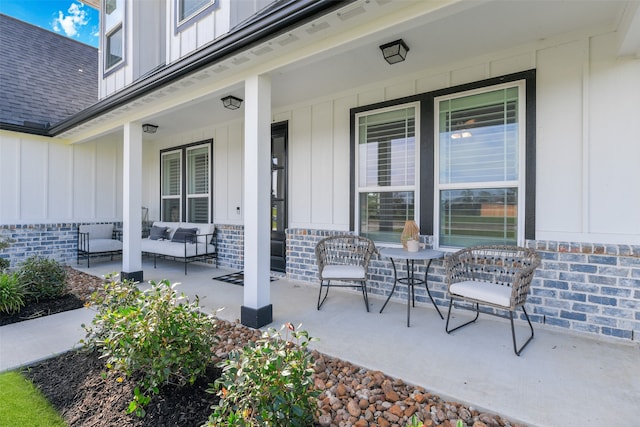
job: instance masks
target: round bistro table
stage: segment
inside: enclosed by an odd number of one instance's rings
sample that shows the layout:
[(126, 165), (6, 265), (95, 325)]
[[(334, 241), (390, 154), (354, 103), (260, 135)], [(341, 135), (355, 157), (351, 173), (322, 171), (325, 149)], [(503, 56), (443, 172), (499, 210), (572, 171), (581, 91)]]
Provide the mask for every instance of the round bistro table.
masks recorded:
[[(436, 250), (426, 249), (422, 249), (416, 252), (410, 252), (403, 248), (380, 248), (379, 254), (390, 259), (392, 263), (394, 274), (394, 285), (386, 301), (380, 310), (380, 314), (383, 311), (393, 294), (398, 283), (403, 284), (408, 286), (407, 293), (407, 327), (410, 327), (410, 315), (411, 301), (415, 308), (415, 294), (414, 285), (424, 284), (429, 297), (442, 320), (443, 316), (433, 298), (430, 292), (427, 284), (428, 272), (431, 264), (434, 259), (440, 259), (444, 257), (444, 252)], [(425, 273), (424, 280), (416, 276), (414, 268), (416, 261), (428, 261)], [(405, 260), (407, 267), (407, 276), (402, 277), (398, 277), (395, 260)]]

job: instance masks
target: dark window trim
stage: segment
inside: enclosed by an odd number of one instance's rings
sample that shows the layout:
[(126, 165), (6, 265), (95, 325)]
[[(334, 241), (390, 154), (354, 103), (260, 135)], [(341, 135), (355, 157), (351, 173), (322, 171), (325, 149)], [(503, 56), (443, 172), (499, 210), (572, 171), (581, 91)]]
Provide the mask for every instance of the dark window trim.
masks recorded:
[(213, 10), (218, 8), (219, 4), (218, 0), (212, 0), (210, 4), (202, 8), (198, 11), (192, 15), (187, 18), (180, 21), (179, 15), (180, 1), (182, 0), (174, 0), (174, 20), (175, 26), (174, 31), (174, 35), (178, 35), (182, 31), (194, 24), (213, 11)]
[(182, 180), (181, 187), (181, 196), (180, 200), (181, 208), (180, 222), (187, 222), (187, 195), (186, 164), (187, 160), (186, 151), (191, 147), (203, 145), (209, 145), (209, 150), (210, 178), (209, 185), (210, 211), (210, 221), (213, 222), (213, 179), (214, 175), (213, 160), (213, 138), (195, 142), (169, 148), (161, 149), (159, 153), (159, 180), (160, 184), (159, 189), (159, 212), (160, 220), (162, 220), (162, 157), (164, 153), (179, 151), (181, 152), (181, 176)]
[(436, 97), (525, 79), (526, 124), (525, 131), (525, 211), (523, 217), (525, 222), (524, 235), (524, 240), (535, 240), (536, 171), (536, 69), (525, 71), (437, 90), (425, 93), (353, 108), (350, 111), (350, 218), (349, 223), (350, 231), (355, 231), (355, 184), (356, 114), (363, 112), (385, 108), (412, 102), (420, 102), (420, 170), (419, 174), (420, 218), (421, 234), (434, 236), (434, 193), (435, 189), (434, 174), (434, 130), (435, 126), (434, 109), (434, 101)]

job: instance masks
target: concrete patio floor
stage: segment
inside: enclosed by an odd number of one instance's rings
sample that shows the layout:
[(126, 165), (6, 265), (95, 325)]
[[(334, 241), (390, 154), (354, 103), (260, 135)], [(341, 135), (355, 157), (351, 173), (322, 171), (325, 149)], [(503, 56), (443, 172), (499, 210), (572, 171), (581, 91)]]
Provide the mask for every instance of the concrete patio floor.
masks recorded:
[[(372, 370), (378, 370), (411, 384), (419, 385), (440, 396), (499, 414), (514, 421), (534, 426), (578, 426), (637, 425), (640, 396), (640, 343), (572, 334), (566, 331), (534, 323), (535, 337), (519, 358), (513, 353), (509, 322), (492, 316), (481, 315), (477, 323), (448, 335), (444, 332), (445, 321), (441, 320), (432, 305), (418, 304), (411, 311), (411, 327), (406, 327), (406, 300), (392, 300), (382, 314), (378, 313), (385, 299), (370, 295), (370, 312), (366, 313), (360, 292), (333, 289), (320, 311), (316, 310), (318, 284), (281, 279), (271, 283), (271, 299), (273, 306), (273, 324), (266, 326), (278, 328), (287, 321), (299, 325), (319, 341), (312, 346), (324, 353)], [(167, 280), (182, 283), (178, 289), (190, 296), (199, 295), (202, 307), (212, 312), (222, 308), (218, 315), (221, 319), (233, 321), (240, 318), (243, 287), (212, 279), (231, 272), (221, 268), (192, 264), (186, 277), (182, 264), (168, 261), (159, 263), (155, 270), (151, 261), (143, 260), (144, 280)], [(91, 269), (75, 266), (79, 270), (100, 276), (121, 270), (121, 262), (94, 262)], [(518, 332), (526, 333), (525, 325), (518, 320)], [(6, 333), (1, 335), (3, 349), (9, 337)]]

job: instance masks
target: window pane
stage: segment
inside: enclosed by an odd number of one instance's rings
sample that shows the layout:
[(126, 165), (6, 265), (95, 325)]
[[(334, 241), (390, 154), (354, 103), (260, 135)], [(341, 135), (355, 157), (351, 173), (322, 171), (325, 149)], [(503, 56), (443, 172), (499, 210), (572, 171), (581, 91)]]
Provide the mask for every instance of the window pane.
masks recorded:
[(124, 0), (106, 0), (104, 5), (105, 9), (105, 28), (104, 26), (105, 32), (109, 32), (111, 30), (117, 25), (123, 22), (124, 4)]
[(411, 107), (403, 109), (359, 117), (359, 142), (358, 146), (359, 172), (359, 187), (415, 185), (415, 108)]
[(162, 199), (162, 221), (176, 222), (180, 221), (180, 199), (175, 198), (171, 199)]
[(511, 181), (518, 180), (518, 88), (514, 87), (490, 92), (441, 101), (439, 107), (439, 178), (441, 184), (473, 182)]
[(486, 189), (444, 190), (440, 192), (440, 246), (462, 247), (474, 245), (495, 244), (517, 244), (517, 188)]
[(378, 192), (360, 193), (360, 203), (359, 234), (379, 242), (389, 242), (400, 243), (400, 237), (404, 228), (405, 222), (410, 219), (414, 219), (414, 191), (405, 191), (401, 192)]
[(196, 12), (200, 9), (205, 5), (211, 3), (211, 0), (179, 0), (180, 6), (180, 19), (181, 21), (187, 18)]
[(188, 199), (188, 221), (198, 223), (209, 223), (209, 201), (208, 197), (192, 197)]
[(121, 25), (117, 30), (107, 36), (106, 47), (106, 56), (105, 60), (106, 64), (105, 68), (108, 69), (115, 65), (123, 60), (123, 33)]
[(181, 168), (180, 161), (180, 152), (175, 152), (162, 155), (162, 196), (175, 196), (181, 194), (180, 187), (180, 172)]
[(187, 152), (187, 168), (189, 176), (188, 181), (188, 194), (208, 194), (209, 188), (209, 162), (208, 147), (199, 147), (201, 148), (191, 149)]

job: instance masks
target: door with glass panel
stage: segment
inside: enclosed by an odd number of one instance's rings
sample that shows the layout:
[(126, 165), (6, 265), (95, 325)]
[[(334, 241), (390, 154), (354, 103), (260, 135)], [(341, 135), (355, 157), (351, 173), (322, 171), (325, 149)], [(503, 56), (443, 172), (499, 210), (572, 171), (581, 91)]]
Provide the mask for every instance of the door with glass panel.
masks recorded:
[(286, 272), (286, 239), (287, 217), (287, 156), (288, 126), (287, 122), (272, 124), (271, 147), (271, 233), (271, 270), (282, 272)]

